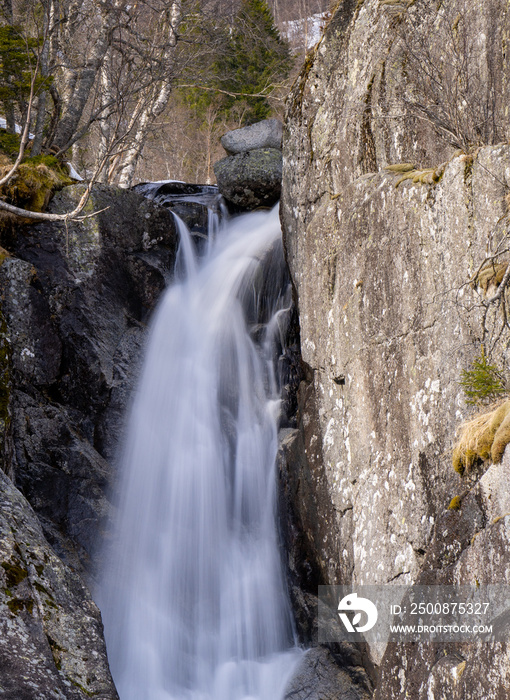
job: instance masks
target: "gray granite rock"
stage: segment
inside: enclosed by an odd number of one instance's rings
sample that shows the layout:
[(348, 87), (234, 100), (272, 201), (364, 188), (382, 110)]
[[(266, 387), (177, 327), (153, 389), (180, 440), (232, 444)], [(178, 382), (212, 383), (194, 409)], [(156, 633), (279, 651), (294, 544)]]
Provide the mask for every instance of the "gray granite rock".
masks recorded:
[(214, 168), (220, 194), (229, 202), (240, 208), (250, 210), (261, 206), (268, 207), (272, 206), (280, 199), (282, 168), (282, 152), (273, 148), (265, 148), (250, 151), (225, 158), (215, 163)]
[[(458, 425), (474, 412), (466, 403), (458, 380), (479, 352), (485, 328), (494, 342), (492, 359), (508, 373), (508, 330), (497, 340), (502, 318), (494, 308), (484, 321), (480, 294), (468, 284), (487, 254), (496, 248), (506, 231), (510, 157), (508, 123), (504, 115), (508, 86), (503, 36), (509, 28), (508, 6), (501, 0), (441, 3), (441, 7), (418, 0), (398, 3), (353, 0), (339, 4), (318, 46), (309, 57), (289, 97), (283, 148), (282, 216), (286, 251), (299, 307), (302, 354), (306, 375), (299, 392), (299, 438), (286, 438), (288, 487), (295, 505), (293, 541), (306, 543), (313, 579), (321, 583), (391, 584), (475, 582), (485, 572), (487, 581), (509, 576), (510, 563), (505, 520), (497, 520), (507, 508), (504, 473), (486, 463), (466, 480), (452, 470), (451, 453)], [(436, 12), (462, 20), (469, 36), (492, 36), (482, 47), (481, 72), (489, 64), (501, 91), (491, 107), (499, 133), (478, 150), (462, 155), (436, 130), (438, 114), (420, 120), (411, 103), (423, 77), (409, 56), (405, 30), (415, 32), (438, 65), (449, 59), (439, 31), (428, 32)], [(381, 665), (375, 699), (507, 698), (510, 681), (507, 644), (444, 647), (424, 644), (404, 645), (374, 651), (372, 660)], [(386, 165), (412, 162), (417, 172), (410, 178), (385, 169)], [(447, 510), (453, 496), (462, 496), (461, 511)]]
[(102, 700), (114, 700), (118, 697), (108, 667), (100, 614), (81, 578), (63, 564), (46, 541), (37, 518), (27, 501), (0, 470), (0, 695), (7, 700), (83, 700), (92, 697)]
[(223, 147), (229, 155), (233, 155), (257, 149), (270, 148), (281, 149), (283, 126), (280, 120), (272, 118), (258, 122), (249, 126), (227, 132), (221, 139), (221, 143)]

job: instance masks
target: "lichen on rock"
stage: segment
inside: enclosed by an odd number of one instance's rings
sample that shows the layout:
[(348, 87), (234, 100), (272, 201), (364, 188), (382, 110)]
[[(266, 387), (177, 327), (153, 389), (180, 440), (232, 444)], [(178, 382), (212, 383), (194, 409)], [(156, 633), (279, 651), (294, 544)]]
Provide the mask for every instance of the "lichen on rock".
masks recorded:
[(117, 695), (108, 667), (99, 612), (80, 578), (63, 564), (46, 541), (37, 518), (27, 502), (4, 474), (0, 472), (0, 627), (0, 659), (2, 695), (8, 700), (27, 700), (37, 697), (43, 700), (83, 700), (91, 696), (105, 700), (114, 700)]
[[(286, 251), (299, 307), (302, 355), (308, 374), (299, 395), (303, 452), (290, 481), (302, 484), (296, 517), (306, 536), (310, 566), (323, 583), (387, 584), (419, 582), (452, 584), (455, 567), (470, 577), (483, 540), (488, 561), (497, 551), (491, 571), (495, 578), (507, 575), (510, 561), (501, 544), (504, 526), (488, 525), (493, 508), (483, 486), (490, 473), (492, 499), (506, 487), (503, 419), (488, 440), (484, 432), (472, 454), (464, 452), (460, 459), (471, 467), (462, 483), (462, 508), (446, 508), (459, 488), (459, 477), (450, 465), (457, 426), (470, 414), (458, 377), (479, 350), (485, 329), (496, 329), (490, 339), (495, 342), (503, 323), (500, 309), (484, 306), (485, 298), (469, 283), (484, 258), (498, 251), (506, 224), (510, 153), (505, 105), (508, 101), (508, 66), (503, 55), (510, 18), (506, 2), (491, 0), (482, 10), (476, 2), (404, 3), (367, 1), (339, 3), (320, 43), (309, 59), (289, 98), (283, 145), (282, 216)], [(467, 700), (504, 698), (510, 682), (507, 645), (489, 645), (482, 655), (463, 646), (464, 669), (461, 674), (453, 657), (438, 665), (436, 647), (425, 644), (389, 647), (379, 661), (378, 700), (424, 700), (432, 695)], [(417, 58), (428, 51), (433, 66), (445, 66), (445, 81), (453, 64), (445, 31), (460, 12), (456, 30), (472, 51), (467, 62), (475, 84), (488, 86), (481, 75), (489, 64), (501, 90), (491, 107), (496, 131), (475, 134), (468, 124), (455, 134), (439, 134), (440, 102), (431, 102)], [(508, 367), (507, 330), (493, 350), (497, 366)], [(315, 526), (310, 514), (315, 512), (319, 493), (323, 516)], [(463, 106), (454, 103), (442, 123), (450, 128), (449, 118)], [(472, 469), (480, 454), (487, 460), (480, 469)]]
[(280, 150), (273, 148), (262, 148), (227, 157), (214, 164), (214, 171), (217, 179), (219, 191), (227, 201), (239, 207), (249, 210), (259, 207), (271, 207), (280, 199), (282, 170), (282, 156)]

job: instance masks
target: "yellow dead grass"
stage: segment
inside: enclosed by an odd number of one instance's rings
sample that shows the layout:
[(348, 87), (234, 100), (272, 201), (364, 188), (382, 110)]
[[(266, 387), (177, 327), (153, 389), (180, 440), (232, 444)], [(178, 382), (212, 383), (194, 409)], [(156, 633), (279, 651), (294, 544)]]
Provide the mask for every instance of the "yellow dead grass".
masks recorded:
[(508, 262), (500, 263), (491, 262), (480, 271), (474, 282), (474, 286), (478, 286), (486, 293), (488, 293), (489, 287), (497, 288), (503, 279), (505, 273), (508, 266)]
[(462, 475), (470, 470), (478, 460), (485, 460), (489, 459), (494, 463), (500, 463), (506, 446), (510, 441), (510, 400), (506, 399), (492, 407), (492, 409), (475, 417), (461, 426), (459, 433), (459, 438), (454, 448), (453, 455), (453, 465), (455, 470)]

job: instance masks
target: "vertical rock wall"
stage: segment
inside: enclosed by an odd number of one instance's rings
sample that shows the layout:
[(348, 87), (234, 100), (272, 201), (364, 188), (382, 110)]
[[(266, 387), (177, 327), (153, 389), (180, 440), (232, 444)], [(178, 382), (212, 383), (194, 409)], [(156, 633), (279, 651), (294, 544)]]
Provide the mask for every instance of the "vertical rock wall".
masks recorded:
[[(468, 284), (485, 257), (496, 250), (509, 227), (506, 196), (510, 186), (510, 149), (504, 140), (508, 137), (506, 43), (510, 28), (507, 2), (387, 2), (346, 0), (338, 5), (324, 36), (306, 62), (289, 101), (285, 135), (282, 216), (286, 249), (299, 307), (302, 355), (309, 377), (300, 390), (301, 454), (287, 459), (287, 478), (295, 485), (296, 523), (322, 583), (474, 583), (482, 569), (492, 582), (510, 582), (510, 556), (504, 551), (510, 528), (508, 512), (504, 498), (495, 509), (493, 494), (506, 488), (505, 464), (490, 467), (490, 477), (479, 478), (489, 465), (463, 481), (451, 468), (451, 450), (457, 425), (470, 414), (459, 385), (460, 374), (480, 351), (480, 343), (495, 342), (494, 359), (506, 367), (507, 331), (496, 341), (502, 319), (492, 310), (484, 323), (481, 296)], [(380, 665), (377, 698), (504, 698), (510, 690), (507, 646), (400, 646), (371, 656)], [(489, 111), (495, 126), (486, 145), (461, 153), (457, 141), (471, 128), (461, 108), (425, 113), (416, 106), (428, 97), (421, 68), (411, 55), (418, 37), (429, 50), (428, 59), (439, 66), (455, 63), (442, 41), (444, 26), (477, 39), (470, 55), (489, 96), (498, 91)], [(410, 180), (384, 167), (399, 162), (412, 162), (416, 170)], [(451, 498), (463, 495), (460, 511), (447, 510)]]

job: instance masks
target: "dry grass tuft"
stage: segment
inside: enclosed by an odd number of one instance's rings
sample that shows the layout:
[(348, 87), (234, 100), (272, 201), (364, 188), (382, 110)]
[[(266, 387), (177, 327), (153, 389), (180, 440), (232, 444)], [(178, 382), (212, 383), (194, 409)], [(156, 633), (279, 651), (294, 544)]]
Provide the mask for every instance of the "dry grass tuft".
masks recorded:
[(475, 417), (461, 426), (458, 440), (454, 448), (452, 460), (454, 469), (461, 475), (465, 474), (475, 465), (477, 461), (490, 459), (494, 463), (500, 463), (506, 446), (510, 441), (510, 400), (506, 399), (498, 404), (489, 411)]
[(429, 185), (432, 185), (439, 181), (443, 175), (446, 164), (442, 164), (437, 168), (418, 169), (413, 163), (398, 163), (392, 165), (386, 166), (385, 170), (393, 174), (400, 175), (394, 186), (397, 187), (406, 180), (410, 180), (414, 183)]
[(384, 7), (388, 12), (392, 16), (396, 14), (400, 14), (409, 8), (416, 0), (379, 0), (379, 7)]
[(419, 170), (413, 170), (406, 172), (399, 178), (395, 184), (395, 187), (397, 187), (406, 180), (412, 180), (413, 183), (431, 185), (438, 181), (440, 177), (434, 168)]
[(398, 163), (396, 164), (385, 166), (385, 170), (389, 172), (400, 173), (404, 173), (416, 170), (416, 166), (411, 163)]
[(456, 496), (454, 497), (453, 497), (448, 507), (448, 510), (460, 510), (461, 506), (461, 502), (462, 500), (460, 496)]
[(489, 288), (493, 287), (495, 291), (503, 279), (505, 273), (508, 266), (508, 262), (502, 263), (489, 262), (489, 264), (482, 268), (473, 283), (473, 286), (480, 287), (487, 295)]

